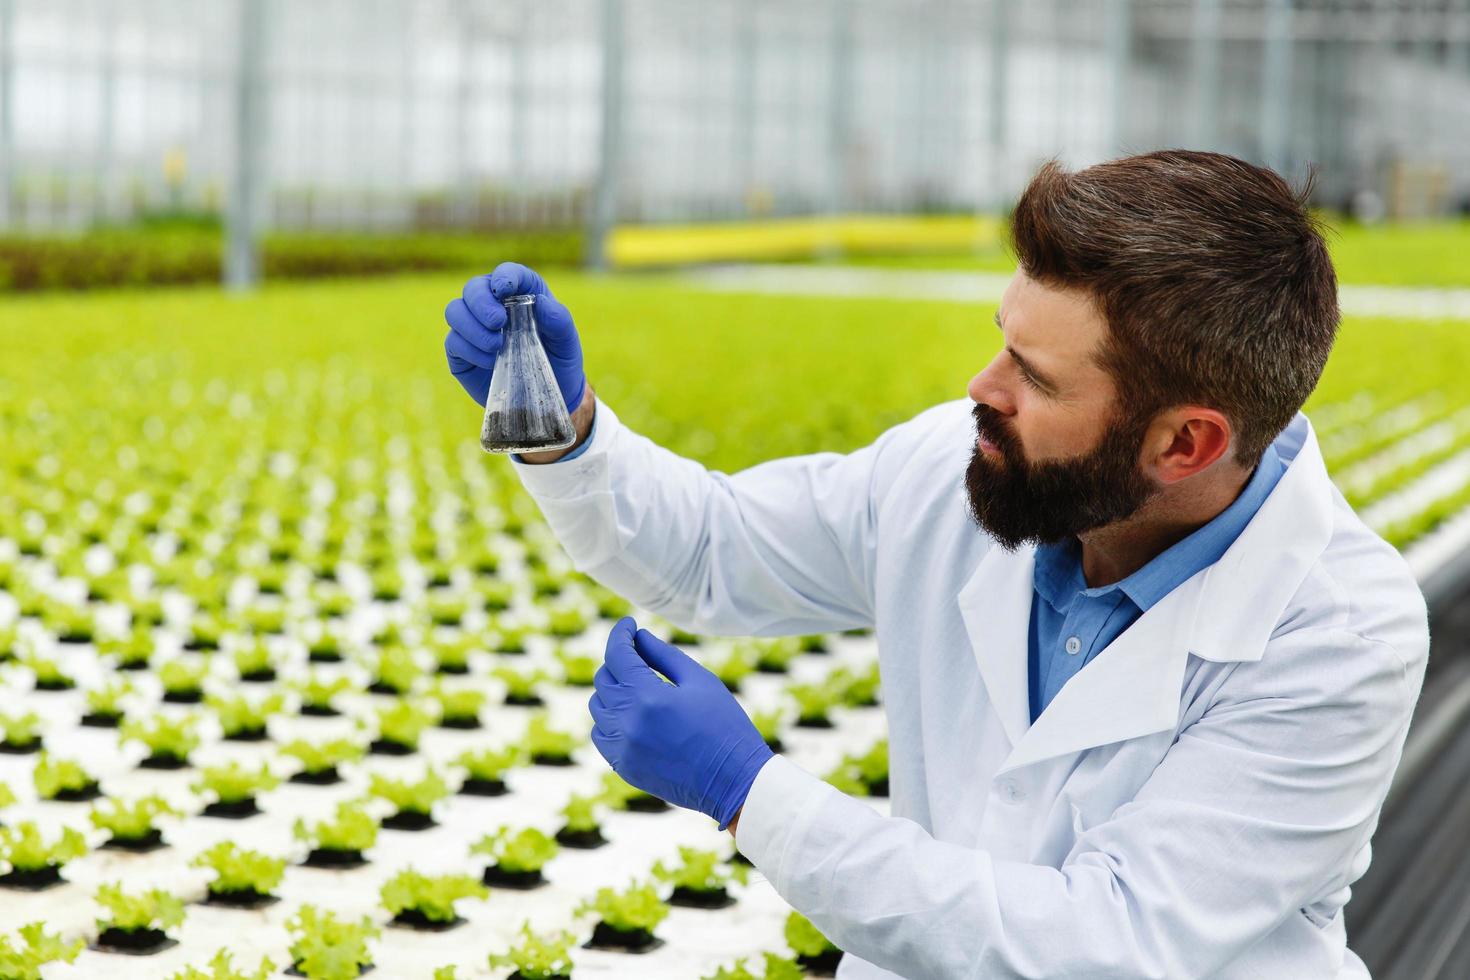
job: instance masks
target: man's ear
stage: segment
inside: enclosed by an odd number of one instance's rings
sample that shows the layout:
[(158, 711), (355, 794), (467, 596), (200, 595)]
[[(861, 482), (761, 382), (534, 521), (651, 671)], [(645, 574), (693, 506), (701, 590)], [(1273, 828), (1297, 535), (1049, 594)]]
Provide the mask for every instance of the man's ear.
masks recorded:
[(1199, 473), (1230, 453), (1233, 442), (1233, 430), (1227, 417), (1217, 410), (1201, 406), (1181, 406), (1162, 411), (1151, 425), (1144, 441), (1146, 454), (1153, 454), (1152, 465), (1158, 479), (1166, 485), (1174, 483)]

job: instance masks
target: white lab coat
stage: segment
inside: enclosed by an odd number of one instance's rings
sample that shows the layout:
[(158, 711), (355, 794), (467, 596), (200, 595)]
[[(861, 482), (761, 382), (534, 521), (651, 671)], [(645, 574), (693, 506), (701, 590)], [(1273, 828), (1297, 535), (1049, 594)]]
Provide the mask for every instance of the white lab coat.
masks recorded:
[(578, 569), (686, 629), (712, 635), (780, 635), (875, 625), (890, 744), (891, 814), (887, 819), (778, 755), (759, 772), (738, 823), (737, 844), (785, 899), (845, 951), (838, 977), (868, 978), (1367, 978), (1367, 969), (1346, 946), (1343, 905), (1370, 861), (1370, 843), (1420, 689), (1429, 648), (1425, 602), (1403, 558), (1357, 518), (1328, 478), (1310, 421), (1300, 413), (1275, 443), (1288, 470), (1229, 551), (1159, 601), (1065, 685), (1033, 725), (1027, 707), (1027, 639), (1034, 547), (1007, 553), (969, 519), (963, 476), (975, 440), (970, 401), (961, 399), (932, 407), (849, 455), (828, 452), (770, 461), (728, 476), (676, 455), (626, 427), (600, 402), (593, 441), (578, 459), (514, 467)]

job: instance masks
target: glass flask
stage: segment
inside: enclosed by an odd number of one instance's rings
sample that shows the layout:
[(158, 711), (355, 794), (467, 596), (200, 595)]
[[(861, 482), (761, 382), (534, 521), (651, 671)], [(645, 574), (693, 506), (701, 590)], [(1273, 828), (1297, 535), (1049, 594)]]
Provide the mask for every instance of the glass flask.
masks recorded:
[(566, 448), (575, 442), (575, 431), (563, 397), (538, 334), (534, 318), (535, 294), (519, 294), (504, 301), (507, 315), (502, 348), (496, 360), (489, 387), (480, 438), (482, 447), (488, 452), (521, 453)]

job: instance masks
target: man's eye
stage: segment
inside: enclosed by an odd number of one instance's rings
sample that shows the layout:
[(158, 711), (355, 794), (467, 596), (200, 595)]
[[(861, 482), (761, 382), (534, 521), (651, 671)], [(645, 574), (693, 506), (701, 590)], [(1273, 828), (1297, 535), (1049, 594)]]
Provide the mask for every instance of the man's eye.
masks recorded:
[(1030, 387), (1039, 391), (1043, 388), (1022, 368), (1019, 373), (1024, 383)]

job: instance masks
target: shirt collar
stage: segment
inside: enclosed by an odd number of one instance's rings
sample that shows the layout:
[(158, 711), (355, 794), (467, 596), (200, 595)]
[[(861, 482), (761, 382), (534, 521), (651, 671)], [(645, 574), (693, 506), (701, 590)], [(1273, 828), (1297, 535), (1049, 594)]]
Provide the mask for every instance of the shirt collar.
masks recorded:
[(1143, 612), (1199, 570), (1216, 562), (1249, 522), (1274, 487), (1285, 468), (1275, 445), (1267, 447), (1248, 482), (1234, 501), (1213, 519), (1150, 560), (1147, 564), (1119, 582), (1087, 589), (1081, 566), (1081, 545), (1075, 535), (1057, 543), (1040, 545), (1036, 548), (1033, 580), (1036, 591), (1057, 609), (1064, 610), (1078, 592), (1087, 597), (1102, 596), (1119, 589)]

